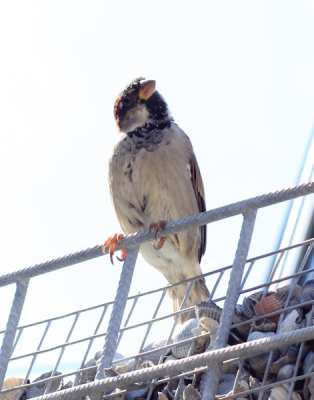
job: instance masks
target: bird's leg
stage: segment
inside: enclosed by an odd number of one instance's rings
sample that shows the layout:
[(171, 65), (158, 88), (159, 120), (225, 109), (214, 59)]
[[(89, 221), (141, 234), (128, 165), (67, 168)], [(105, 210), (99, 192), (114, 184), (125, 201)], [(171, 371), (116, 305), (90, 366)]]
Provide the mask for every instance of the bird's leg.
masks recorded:
[[(113, 265), (113, 256), (115, 249), (115, 247), (117, 243), (120, 244), (122, 239), (125, 236), (121, 233), (119, 234), (117, 233), (112, 236), (111, 236), (107, 239), (102, 247), (102, 252), (105, 253), (105, 249), (109, 246), (109, 253), (111, 262)], [(116, 258), (120, 261), (124, 261), (127, 253), (128, 252), (124, 249), (121, 250), (121, 255), (120, 259), (119, 257)]]
[[(156, 223), (151, 223), (149, 227), (149, 232), (151, 233), (155, 228), (155, 239), (157, 239), (157, 235), (164, 230), (166, 225), (168, 221), (164, 220), (161, 220)], [(167, 239), (169, 237), (165, 236), (160, 238), (156, 245), (153, 242), (153, 245), (154, 249), (158, 250), (162, 248), (164, 243)]]

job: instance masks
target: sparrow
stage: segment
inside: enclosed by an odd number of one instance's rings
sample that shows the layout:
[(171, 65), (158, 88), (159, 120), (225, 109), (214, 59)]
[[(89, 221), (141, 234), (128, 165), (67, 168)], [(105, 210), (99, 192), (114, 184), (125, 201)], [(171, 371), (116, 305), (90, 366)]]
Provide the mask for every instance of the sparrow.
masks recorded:
[[(123, 232), (127, 235), (146, 229), (155, 232), (155, 238), (162, 231), (168, 221), (179, 219), (206, 211), (204, 189), (199, 167), (189, 138), (174, 121), (162, 96), (156, 89), (156, 81), (138, 78), (131, 81), (118, 96), (114, 105), (114, 116), (118, 129), (119, 139), (114, 148), (109, 161), (109, 183), (111, 198)], [(160, 238), (158, 241), (143, 243), (140, 247), (140, 252), (145, 260), (165, 276), (170, 285), (202, 274), (200, 262), (206, 248), (206, 225)], [(190, 307), (209, 298), (209, 293), (204, 278), (199, 278), (195, 282), (186, 302), (186, 307)], [(173, 302), (173, 311), (178, 311), (190, 283), (186, 283), (167, 290)], [(105, 242), (104, 247), (110, 246), (110, 253), (112, 258), (115, 244), (121, 242), (123, 234), (116, 234)], [(194, 311), (180, 314), (179, 323), (183, 323), (188, 319), (194, 317)], [(122, 259), (127, 254), (123, 250)]]

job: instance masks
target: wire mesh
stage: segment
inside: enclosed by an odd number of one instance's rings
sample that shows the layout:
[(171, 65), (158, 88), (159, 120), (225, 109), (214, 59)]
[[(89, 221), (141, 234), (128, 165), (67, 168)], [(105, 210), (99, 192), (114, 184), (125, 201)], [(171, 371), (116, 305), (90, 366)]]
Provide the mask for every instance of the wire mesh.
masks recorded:
[[(158, 390), (169, 399), (190, 398), (185, 391), (190, 384), (200, 392), (203, 399), (213, 399), (219, 395), (227, 399), (243, 397), (255, 399), (268, 399), (271, 392), (284, 391), (286, 398), (306, 398), (310, 392), (314, 361), (305, 370), (303, 366), (305, 355), (310, 353), (314, 337), (313, 314), (314, 294), (302, 299), (302, 303), (291, 304), (291, 298), (300, 278), (312, 273), (314, 269), (304, 269), (313, 254), (314, 239), (249, 259), (247, 255), (254, 226), (256, 210), (261, 207), (314, 192), (314, 182), (217, 209), (166, 225), (165, 235), (171, 233), (240, 213), (244, 216), (238, 249), (233, 264), (204, 274), (211, 288), (211, 299), (221, 311), (217, 327), (209, 332), (196, 321), (195, 327), (180, 333), (176, 323), (179, 315), (184, 310), (184, 300), (180, 311), (171, 314), (165, 305), (166, 291), (182, 282), (128, 297), (128, 293), (139, 245), (143, 241), (151, 239), (151, 235), (145, 231), (124, 240), (122, 246), (129, 249), (120, 279), (116, 297), (113, 301), (18, 327), (18, 322), (23, 306), (29, 279), (40, 274), (100, 256), (100, 246), (50, 262), (0, 277), (0, 286), (16, 283), (16, 294), (9, 317), (6, 330), (0, 332), (3, 339), (0, 363), (0, 377), (10, 384), (10, 377), (18, 370), (23, 372), (21, 380), (12, 382), (11, 387), (2, 387), (0, 400), (10, 400), (22, 396), (26, 398), (42, 396), (46, 398), (110, 397), (143, 398), (156, 398)], [(258, 302), (268, 297), (270, 291), (275, 291), (287, 285), (290, 290), (281, 309), (259, 315), (253, 314), (242, 321), (234, 320), (235, 313), (249, 301), (259, 292)], [(279, 328), (291, 313), (307, 311), (303, 326), (249, 341), (240, 336), (245, 331), (247, 336), (259, 331), (256, 327), (262, 325), (267, 332), (269, 322), (276, 320)], [(276, 279), (276, 272), (287, 255), (296, 251), (303, 255), (294, 274)], [(276, 260), (266, 282), (253, 286), (250, 278), (268, 260)], [(290, 364), (294, 366), (289, 376), (277, 381), (274, 370)], [(233, 375), (231, 390), (221, 394), (222, 376)], [(263, 358), (262, 372), (256, 372), (250, 363), (253, 356)], [(92, 334), (82, 334), (80, 320), (88, 320)], [(142, 303), (150, 304), (150, 317), (141, 318)], [(47, 370), (39, 370), (40, 358), (44, 358)], [(122, 354), (129, 347), (130, 336), (133, 342), (127, 355)], [(221, 295), (228, 280), (229, 286), (226, 295)], [(195, 277), (183, 282), (190, 283), (191, 290)], [(74, 353), (81, 355), (71, 361)], [(162, 333), (160, 339), (156, 339), (158, 333)]]

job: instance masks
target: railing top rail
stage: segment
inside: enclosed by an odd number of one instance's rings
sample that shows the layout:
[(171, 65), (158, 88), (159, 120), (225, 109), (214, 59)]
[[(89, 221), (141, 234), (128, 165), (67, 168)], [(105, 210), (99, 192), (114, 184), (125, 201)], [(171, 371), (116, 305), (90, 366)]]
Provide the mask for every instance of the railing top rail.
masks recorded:
[[(231, 204), (185, 218), (167, 223), (166, 227), (163, 232), (163, 235), (167, 235), (213, 222), (261, 208), (314, 193), (314, 181), (310, 181), (299, 185), (266, 194)], [(103, 255), (101, 244), (94, 247), (84, 250), (42, 263), (6, 274), (0, 277), (0, 287), (8, 285), (24, 279), (30, 278), (60, 269), (69, 266), (96, 258)], [(154, 239), (154, 233), (150, 233), (147, 229), (123, 238), (121, 244), (116, 246), (116, 251), (122, 248), (129, 249), (133, 248), (146, 241), (150, 241)]]

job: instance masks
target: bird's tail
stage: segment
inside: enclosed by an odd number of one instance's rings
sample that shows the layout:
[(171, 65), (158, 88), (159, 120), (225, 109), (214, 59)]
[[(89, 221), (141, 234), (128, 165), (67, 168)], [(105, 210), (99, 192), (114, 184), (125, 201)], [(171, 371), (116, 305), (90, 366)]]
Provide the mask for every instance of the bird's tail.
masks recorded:
[[(208, 300), (210, 294), (208, 289), (205, 283), (205, 278), (201, 278), (195, 281), (188, 298), (185, 304), (184, 308), (190, 307), (200, 302)], [(168, 289), (168, 293), (169, 297), (173, 300), (173, 310), (174, 312), (179, 310), (184, 297), (190, 284), (191, 283), (185, 283)], [(193, 311), (189, 311), (181, 314), (178, 320), (179, 323), (182, 324), (189, 319), (196, 317), (194, 310)]]

